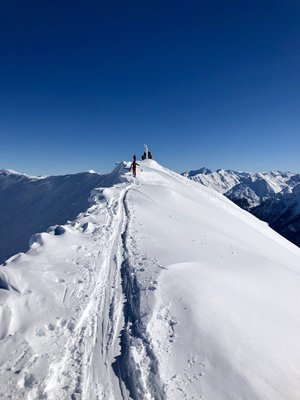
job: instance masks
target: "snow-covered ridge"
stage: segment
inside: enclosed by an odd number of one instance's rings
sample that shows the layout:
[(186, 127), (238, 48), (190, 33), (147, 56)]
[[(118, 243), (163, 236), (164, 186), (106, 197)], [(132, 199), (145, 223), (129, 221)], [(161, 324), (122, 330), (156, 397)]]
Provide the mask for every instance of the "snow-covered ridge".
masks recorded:
[(300, 183), (291, 189), (289, 188), (280, 192), (261, 203), (260, 205), (252, 210), (252, 213), (259, 218), (269, 223), (270, 226), (289, 240), (300, 247)]
[(0, 172), (0, 176), (7, 176), (5, 177), (11, 176), (9, 175), (16, 177), (14, 176), (24, 177), (33, 180), (43, 179), (47, 177), (48, 176), (44, 175), (34, 176), (23, 173), (21, 173), (17, 171), (10, 169), (1, 169)]
[(300, 250), (253, 216), (238, 207), (221, 194), (177, 174), (152, 161), (140, 162), (137, 179), (133, 179), (126, 163), (118, 166), (92, 189), (90, 207), (67, 224), (56, 226), (34, 237), (29, 252), (15, 256), (0, 269), (0, 398), (108, 400), (118, 399), (211, 399), (215, 400), (246, 399), (298, 400), (300, 390), (299, 345), (300, 321), (299, 314)]
[(300, 174), (288, 172), (275, 171), (267, 172), (252, 173), (230, 170), (219, 169), (215, 171), (212, 171), (206, 168), (202, 168), (198, 170), (187, 171), (182, 174), (183, 176), (212, 188), (229, 197), (243, 198), (249, 201), (249, 207), (255, 206), (272, 195), (288, 188), (293, 188), (300, 180)]
[(276, 171), (257, 173), (240, 172), (229, 170), (222, 170), (212, 171), (206, 168), (194, 171), (186, 171), (183, 175), (192, 180), (214, 189), (223, 194), (244, 209), (249, 211), (263, 220), (267, 222), (278, 232), (296, 244), (300, 246), (300, 201), (299, 196), (295, 195), (300, 182), (300, 174), (288, 172)]
[(74, 219), (81, 212), (87, 209), (89, 204), (88, 200), (90, 191), (95, 187), (104, 179), (106, 175), (83, 173), (69, 175), (42, 177), (33, 177), (10, 170), (0, 170), (0, 263), (4, 262), (7, 258), (18, 252), (28, 250), (28, 246), (31, 235), (37, 232), (45, 231), (52, 225), (65, 223), (69, 220)]

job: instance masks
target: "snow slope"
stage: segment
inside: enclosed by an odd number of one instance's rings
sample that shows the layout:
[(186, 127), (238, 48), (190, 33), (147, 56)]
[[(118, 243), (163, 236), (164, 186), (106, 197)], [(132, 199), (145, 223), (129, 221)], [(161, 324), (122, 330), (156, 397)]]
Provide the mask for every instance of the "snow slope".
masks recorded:
[(221, 169), (214, 172), (206, 168), (193, 171), (186, 171), (183, 175), (194, 181), (214, 189), (223, 194), (237, 205), (253, 214), (262, 220), (268, 222), (272, 228), (296, 245), (300, 246), (300, 198), (297, 194), (299, 190), (300, 174), (295, 174), (288, 172), (275, 171), (259, 173), (247, 173)]
[(198, 170), (186, 171), (182, 175), (192, 180), (214, 189), (221, 193), (225, 193), (235, 186), (241, 182), (241, 177), (248, 178), (250, 175), (246, 173), (240, 173), (235, 171), (229, 170), (219, 169), (216, 171), (212, 171), (204, 167)]
[(54, 227), (47, 233), (37, 234), (28, 253), (17, 255), (0, 269), (0, 356), (1, 398), (48, 399), (207, 399), (212, 400), (247, 399), (297, 400), (300, 392), (300, 250), (253, 216), (242, 210), (220, 194), (170, 171), (153, 161), (144, 161), (135, 181), (121, 163), (92, 194), (93, 202), (88, 210), (67, 225)]
[(15, 253), (22, 251), (27, 251), (30, 238), (36, 232), (44, 231), (50, 226), (56, 224), (62, 224), (74, 219), (79, 213), (87, 209), (89, 194), (94, 187), (99, 185), (105, 176), (97, 174), (83, 173), (59, 176), (39, 177), (33, 177), (10, 170), (0, 170), (0, 264)]

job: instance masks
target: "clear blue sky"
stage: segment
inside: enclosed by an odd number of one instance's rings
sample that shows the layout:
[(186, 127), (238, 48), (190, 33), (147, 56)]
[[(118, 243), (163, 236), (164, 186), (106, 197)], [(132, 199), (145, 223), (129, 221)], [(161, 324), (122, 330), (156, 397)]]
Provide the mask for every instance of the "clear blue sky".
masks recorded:
[(117, 160), (130, 159), (134, 153), (141, 155), (144, 143), (148, 144), (158, 162), (178, 171), (206, 166), (210, 168), (229, 168), (252, 171), (278, 169), (300, 172), (300, 0), (170, 1), (108, 1), (2, 0), (0, 7), (0, 168), (9, 168), (32, 174), (55, 174), (94, 169), (101, 172), (111, 170)]

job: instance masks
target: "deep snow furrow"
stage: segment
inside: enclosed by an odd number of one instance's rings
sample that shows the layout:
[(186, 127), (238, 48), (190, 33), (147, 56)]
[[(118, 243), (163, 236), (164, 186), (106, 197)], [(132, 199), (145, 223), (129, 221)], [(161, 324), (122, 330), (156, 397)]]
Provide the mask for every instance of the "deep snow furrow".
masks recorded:
[(116, 332), (120, 332), (122, 324), (122, 316), (123, 294), (121, 288), (119, 267), (121, 263), (121, 238), (123, 211), (123, 199), (130, 186), (126, 186), (118, 192), (118, 197), (114, 192), (114, 197), (107, 206), (108, 217), (104, 233), (99, 238), (99, 242), (104, 239), (104, 244), (100, 258), (97, 262), (98, 266), (97, 270), (98, 276), (92, 292), (79, 320), (70, 334), (63, 359), (52, 366), (44, 393), (50, 399), (59, 399), (86, 400), (110, 399), (115, 398), (115, 376), (111, 369), (111, 365), (117, 352), (118, 346)]
[[(121, 314), (121, 309), (116, 306), (122, 304), (123, 300), (121, 291), (118, 292), (118, 287), (120, 287), (117, 255), (120, 247), (119, 238), (122, 225), (122, 210), (123, 198), (130, 187), (126, 187), (121, 193), (120, 196), (109, 204), (109, 208), (111, 211), (111, 219), (110, 224), (111, 228), (109, 245), (104, 258), (105, 262), (102, 268), (106, 275), (99, 280), (97, 286), (103, 288), (103, 296), (96, 296), (96, 303), (93, 312), (95, 317), (94, 344), (85, 354), (88, 359), (88, 365), (82, 372), (83, 377), (82, 392), (81, 400), (86, 400), (102, 398), (111, 399), (114, 395), (114, 389), (110, 378), (111, 374), (110, 368), (115, 355), (116, 348), (112, 343), (112, 331), (120, 331), (120, 319), (118, 313)], [(115, 314), (110, 312), (113, 309), (117, 310)], [(110, 347), (107, 343), (111, 343)]]
[(124, 304), (123, 311), (125, 325), (121, 332), (120, 339), (121, 352), (113, 364), (113, 369), (118, 378), (123, 399), (127, 399), (129, 395), (134, 400), (150, 399), (161, 400), (165, 398), (164, 388), (159, 375), (158, 361), (146, 333), (146, 328), (142, 322), (140, 302), (141, 296), (140, 289), (137, 280), (130, 262), (130, 256), (127, 244), (128, 224), (130, 215), (126, 201), (127, 192), (123, 199), (123, 230), (121, 234), (123, 253), (123, 260), (121, 266), (121, 277), (122, 289), (126, 300)]

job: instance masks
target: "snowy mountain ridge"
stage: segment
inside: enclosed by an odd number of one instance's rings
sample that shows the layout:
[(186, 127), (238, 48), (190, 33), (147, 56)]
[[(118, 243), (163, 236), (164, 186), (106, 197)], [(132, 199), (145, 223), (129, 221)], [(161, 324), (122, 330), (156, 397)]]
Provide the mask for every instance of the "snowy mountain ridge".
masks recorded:
[(91, 190), (101, 182), (107, 175), (92, 174), (87, 172), (76, 174), (57, 176), (48, 176), (42, 177), (30, 176), (10, 170), (0, 170), (0, 264), (8, 258), (18, 252), (28, 250), (28, 246), (31, 235), (41, 231), (46, 231), (49, 226), (57, 224), (63, 224), (70, 220), (74, 219), (79, 213), (86, 210), (89, 204), (88, 200)]
[(254, 195), (263, 200), (276, 193), (288, 188), (293, 188), (300, 180), (300, 174), (298, 174), (287, 172), (276, 171), (252, 173), (230, 170), (219, 169), (215, 171), (212, 171), (205, 167), (198, 170), (186, 171), (182, 175), (197, 182), (201, 183), (206, 186), (213, 188), (219, 192), (226, 195), (231, 191), (232, 194), (239, 190), (239, 198), (243, 197), (250, 200), (250, 205), (255, 204), (247, 194), (247, 189), (251, 189)]
[(259, 218), (267, 222), (271, 227), (293, 243), (300, 247), (300, 183), (292, 188), (287, 188), (271, 197), (263, 202), (257, 207), (252, 210), (252, 213)]
[[(300, 250), (249, 213), (242, 210), (222, 195), (148, 160), (140, 163), (137, 179), (133, 179), (126, 163), (119, 164), (111, 174), (97, 178), (88, 196), (90, 204), (71, 221), (34, 235), (29, 252), (15, 255), (0, 270), (0, 356), (1, 398), (109, 400), (116, 399), (170, 399), (174, 400), (207, 398), (216, 400), (243, 399), (297, 400), (300, 389), (299, 299), (300, 269)], [(65, 192), (74, 184), (75, 178), (66, 177)], [(51, 184), (58, 183), (60, 197), (62, 183), (60, 179)]]
[(214, 189), (223, 194), (242, 208), (249, 211), (261, 219), (269, 223), (271, 227), (294, 243), (300, 246), (300, 228), (299, 224), (300, 212), (300, 198), (296, 195), (300, 181), (300, 174), (288, 172), (275, 171), (258, 173), (251, 173), (220, 169), (214, 172), (206, 168), (203, 168), (199, 170), (187, 171), (182, 174), (192, 180)]

